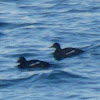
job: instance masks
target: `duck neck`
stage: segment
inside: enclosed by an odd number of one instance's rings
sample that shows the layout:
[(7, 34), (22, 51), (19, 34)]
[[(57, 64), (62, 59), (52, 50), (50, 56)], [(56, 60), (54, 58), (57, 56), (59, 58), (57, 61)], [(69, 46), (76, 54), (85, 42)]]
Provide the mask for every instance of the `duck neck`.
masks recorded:
[(28, 63), (27, 62), (26, 59), (24, 62), (23, 60), (20, 64), (24, 66)]
[(62, 47), (58, 46), (57, 45), (56, 50), (60, 50), (61, 48)]

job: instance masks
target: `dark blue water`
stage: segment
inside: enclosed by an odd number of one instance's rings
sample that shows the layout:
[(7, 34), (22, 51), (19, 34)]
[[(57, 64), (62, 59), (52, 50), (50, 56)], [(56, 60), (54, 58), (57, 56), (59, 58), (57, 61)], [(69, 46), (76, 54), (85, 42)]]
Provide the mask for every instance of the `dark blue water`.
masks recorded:
[[(100, 100), (100, 1), (98, 0), (40, 0), (0, 0), (0, 100)], [(51, 53), (55, 50), (49, 48), (54, 42), (58, 42), (61, 44), (62, 48), (67, 47), (75, 47), (87, 51), (81, 55), (65, 59), (61, 61), (55, 61)], [(29, 71), (20, 71), (16, 66), (16, 62), (19, 56), (24, 56), (27, 60), (32, 59), (37, 59), (41, 60), (46, 61), (53, 65), (48, 69), (41, 69)]]

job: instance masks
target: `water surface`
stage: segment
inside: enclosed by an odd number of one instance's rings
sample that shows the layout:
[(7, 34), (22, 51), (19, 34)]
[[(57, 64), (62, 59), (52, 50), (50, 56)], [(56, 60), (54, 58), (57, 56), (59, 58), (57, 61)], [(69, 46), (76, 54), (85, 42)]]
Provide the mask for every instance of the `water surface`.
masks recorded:
[[(39, 0), (33, 1), (35, 0), (22, 0), (24, 1), (16, 0), (1, 0), (0, 3), (0, 95), (1, 93), (0, 99), (3, 100), (34, 100), (100, 100), (100, 23), (100, 2), (97, 0), (86, 0), (82, 1), (78, 0)], [(55, 50), (49, 48), (54, 42), (58, 42), (61, 44), (62, 48), (67, 47), (74, 47), (78, 48), (87, 51), (81, 55), (65, 59), (61, 61), (57, 61), (53, 58), (52, 53)], [(20, 71), (16, 66), (16, 62), (19, 56), (24, 56), (28, 60), (33, 59), (37, 59), (41, 60), (46, 61), (53, 65), (48, 69), (37, 70), (27, 71)]]

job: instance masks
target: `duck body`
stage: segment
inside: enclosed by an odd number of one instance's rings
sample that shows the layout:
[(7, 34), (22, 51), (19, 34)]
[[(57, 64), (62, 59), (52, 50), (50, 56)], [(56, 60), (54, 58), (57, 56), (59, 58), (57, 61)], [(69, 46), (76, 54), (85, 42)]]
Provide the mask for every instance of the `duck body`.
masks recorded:
[(31, 60), (27, 61), (24, 57), (20, 57), (17, 62), (18, 64), (19, 62), (18, 68), (23, 69), (28, 69), (35, 68), (38, 67), (36, 68), (40, 67), (45, 68), (50, 66), (51, 65), (47, 62), (38, 60)]
[(61, 60), (65, 58), (66, 58), (77, 55), (78, 54), (85, 52), (84, 51), (79, 49), (70, 47), (68, 48), (61, 49), (60, 45), (58, 43), (54, 43), (51, 47), (57, 48), (56, 49), (53, 54), (54, 58), (57, 60)]

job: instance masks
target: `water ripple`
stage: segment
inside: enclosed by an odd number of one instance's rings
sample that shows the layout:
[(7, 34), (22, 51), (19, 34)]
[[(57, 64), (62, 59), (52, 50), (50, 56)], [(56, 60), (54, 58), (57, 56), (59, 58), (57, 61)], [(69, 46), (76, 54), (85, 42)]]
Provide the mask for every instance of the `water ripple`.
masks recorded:
[(69, 78), (67, 79), (72, 78), (82, 78), (80, 79), (85, 78), (87, 78), (81, 75), (74, 74), (69, 72), (58, 70), (56, 71), (54, 71), (48, 75), (47, 79), (52, 79), (59, 80), (59, 78)]
[(0, 33), (0, 37), (5, 36), (5, 34), (1, 32)]
[[(81, 0), (22, 0), (24, 1), (18, 0), (0, 0), (0, 48), (0, 87), (0, 91), (7, 95), (2, 95), (0, 99), (5, 100), (9, 98), (16, 100), (25, 99), (29, 100), (29, 97), (36, 100), (41, 99), (45, 100), (49, 99), (51, 100), (55, 99), (60, 100), (66, 100), (66, 98), (70, 99), (70, 100), (74, 99), (78, 100), (83, 99), (90, 100), (94, 99), (99, 100), (100, 98), (99, 94), (100, 81), (99, 77), (100, 67), (99, 68), (100, 62), (100, 28), (100, 13), (99, 15), (100, 9), (100, 2), (89, 0), (79, 1)], [(83, 49), (81, 50), (87, 51), (81, 55), (69, 58), (58, 62), (53, 58), (52, 53), (55, 50), (48, 48), (55, 42), (59, 42), (62, 48), (69, 47), (73, 47)], [(49, 62), (54, 64), (49, 69), (27, 70), (18, 70), (16, 67), (16, 61), (20, 56), (24, 56), (28, 59), (37, 59)], [(95, 98), (89, 98), (93, 96)]]

